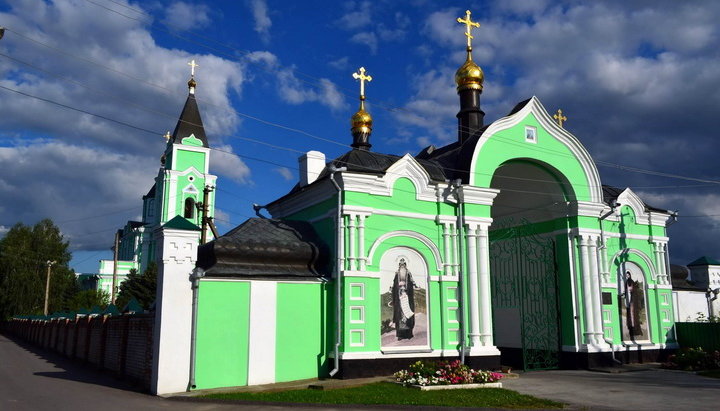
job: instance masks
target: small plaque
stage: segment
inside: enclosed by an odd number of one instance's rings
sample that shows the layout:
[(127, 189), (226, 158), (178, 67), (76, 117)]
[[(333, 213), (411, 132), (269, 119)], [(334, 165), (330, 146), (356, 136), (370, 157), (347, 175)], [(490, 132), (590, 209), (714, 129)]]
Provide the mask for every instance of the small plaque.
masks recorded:
[(612, 305), (612, 294), (609, 292), (602, 292), (602, 304), (605, 305)]

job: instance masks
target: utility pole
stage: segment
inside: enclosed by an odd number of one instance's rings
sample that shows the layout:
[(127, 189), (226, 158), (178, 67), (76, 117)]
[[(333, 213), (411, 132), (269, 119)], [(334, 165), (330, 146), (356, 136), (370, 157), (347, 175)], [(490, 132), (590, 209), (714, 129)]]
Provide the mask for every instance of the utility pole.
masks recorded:
[(50, 280), (51, 276), (51, 267), (57, 262), (55, 261), (48, 260), (46, 263), (47, 267), (47, 272), (46, 287), (45, 292), (44, 311), (44, 315), (47, 316), (48, 315), (49, 297)]
[(118, 256), (119, 240), (119, 231), (116, 231), (115, 235), (114, 244), (113, 251), (114, 249), (113, 268), (113, 274), (111, 294), (111, 304), (115, 304), (116, 297), (117, 275)]
[(203, 190), (203, 202), (200, 204), (198, 204), (198, 209), (202, 212), (201, 223), (201, 236), (200, 245), (205, 244), (207, 240), (206, 232), (209, 224), (213, 229), (213, 235), (217, 238), (216, 230), (214, 229), (214, 225), (212, 221), (208, 216), (209, 206), (209, 195), (215, 188), (214, 186), (206, 185)]

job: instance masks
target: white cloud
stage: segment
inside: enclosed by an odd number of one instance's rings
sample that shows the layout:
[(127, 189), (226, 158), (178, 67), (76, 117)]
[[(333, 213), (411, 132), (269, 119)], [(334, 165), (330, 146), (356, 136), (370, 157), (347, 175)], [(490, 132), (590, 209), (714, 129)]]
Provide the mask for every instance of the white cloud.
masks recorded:
[(254, 29), (260, 36), (263, 41), (267, 43), (270, 38), (270, 29), (272, 25), (272, 21), (268, 15), (268, 8), (265, 0), (250, 0), (249, 4), (254, 18)]
[(361, 32), (357, 33), (350, 38), (350, 41), (354, 43), (365, 45), (369, 48), (372, 54), (376, 54), (378, 47), (378, 42), (377, 37), (374, 32)]
[(348, 30), (354, 30), (368, 25), (372, 22), (371, 5), (369, 1), (356, 2), (350, 1), (345, 4), (346, 13), (339, 19), (337, 24), (341, 28)]
[(349, 58), (347, 55), (336, 60), (330, 61), (328, 65), (336, 69), (340, 70), (344, 70), (348, 68), (349, 68)]
[(295, 177), (291, 170), (285, 167), (278, 167), (280, 168), (275, 168), (274, 171), (281, 175), (286, 181), (292, 181), (296, 178)]
[(233, 148), (229, 145), (221, 145), (219, 146), (215, 146), (211, 153), (210, 171), (213, 173), (217, 173), (229, 178), (238, 183), (242, 184), (246, 184), (250, 183), (250, 168), (233, 152)]
[(210, 18), (208, 14), (209, 9), (207, 5), (187, 3), (185, 2), (176, 2), (168, 6), (165, 10), (165, 15), (163, 22), (173, 29), (180, 30), (193, 30), (205, 27), (211, 22)]
[[(107, 150), (55, 142), (41, 142), (23, 146), (0, 148), (0, 163), (9, 170), (0, 176), (0, 196), (7, 211), (3, 224), (12, 224), (18, 221), (33, 223), (45, 217), (54, 218), (75, 249), (96, 248), (107, 242), (107, 232), (114, 230), (129, 218), (137, 218), (142, 210), (142, 204), (139, 200), (149, 189), (152, 184), (152, 178), (159, 167), (159, 158), (154, 156), (122, 154)], [(92, 218), (102, 214), (103, 218)]]
[(344, 96), (333, 82), (326, 78), (319, 79), (316, 87), (310, 87), (305, 85), (295, 74), (295, 65), (286, 66), (281, 64), (275, 55), (267, 51), (257, 51), (248, 54), (247, 58), (250, 62), (264, 65), (266, 70), (270, 72), (273, 79), (279, 81), (280, 86), (275, 88), (280, 99), (290, 104), (302, 104), (308, 102), (317, 102), (328, 107), (333, 110), (339, 110), (347, 107)]
[[(58, 222), (76, 220), (59, 225), (76, 249), (105, 249), (110, 234), (130, 218), (140, 217), (141, 199), (150, 187), (160, 165), (159, 158), (164, 146), (163, 133), (174, 128), (187, 95), (188, 61), (194, 58), (200, 66), (196, 75), (198, 86), (196, 94), (211, 147), (223, 147), (225, 137), (235, 131), (241, 121), (231, 105), (231, 97), (241, 94), (247, 73), (244, 64), (205, 54), (192, 54), (183, 50), (166, 48), (156, 43), (148, 28), (149, 21), (132, 20), (92, 5), (71, 0), (55, 0), (51, 2), (17, 1), (0, 11), (0, 21), (10, 29), (0, 43), (0, 52), (66, 78), (49, 76), (6, 59), (0, 63), (0, 85), (147, 129), (150, 133), (2, 90), (0, 94), (0, 165), (8, 170), (0, 176), (0, 225), (9, 226), (18, 221), (32, 223), (48, 216)], [(212, 155), (220, 164), (219, 172), (239, 182), (249, 182), (249, 170), (239, 159), (227, 160), (213, 151)], [(58, 54), (38, 44), (24, 40), (18, 33), (78, 56), (74, 58)], [(174, 3), (165, 18), (181, 16), (184, 6)], [(200, 5), (200, 15), (193, 16), (194, 24), (204, 24), (207, 9)], [(103, 68), (82, 59), (89, 59), (110, 69)], [(88, 218), (77, 223), (78, 216)], [(102, 214), (107, 217), (90, 218)]]

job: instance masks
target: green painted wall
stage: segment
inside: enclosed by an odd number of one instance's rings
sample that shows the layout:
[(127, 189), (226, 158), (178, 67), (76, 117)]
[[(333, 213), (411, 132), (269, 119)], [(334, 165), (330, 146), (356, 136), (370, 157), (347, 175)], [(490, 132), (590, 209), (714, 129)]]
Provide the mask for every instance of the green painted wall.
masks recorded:
[(246, 282), (201, 281), (199, 291), (197, 340), (196, 383), (198, 389), (231, 386), (247, 385), (248, 350), (249, 332), (249, 302), (250, 284)]
[(202, 173), (205, 169), (205, 153), (178, 149), (175, 156), (174, 161), (174, 169), (179, 170), (185, 170), (191, 167), (193, 167)]
[(327, 354), (329, 350), (328, 337), (333, 334), (333, 318), (327, 307), (329, 284), (315, 283), (304, 284), (294, 283), (278, 283), (277, 290), (276, 358), (275, 367), (276, 381), (280, 382), (312, 378), (327, 375), (328, 369)]
[[(500, 131), (489, 138), (482, 147), (475, 160), (475, 185), (479, 187), (489, 187), (495, 170), (502, 164), (515, 159), (531, 159), (550, 165), (567, 178), (572, 185), (578, 200), (583, 201), (590, 201), (589, 181), (577, 159), (570, 149), (550, 135), (540, 124), (532, 113), (511, 128)], [(537, 131), (537, 144), (525, 142), (525, 126), (535, 127)]]

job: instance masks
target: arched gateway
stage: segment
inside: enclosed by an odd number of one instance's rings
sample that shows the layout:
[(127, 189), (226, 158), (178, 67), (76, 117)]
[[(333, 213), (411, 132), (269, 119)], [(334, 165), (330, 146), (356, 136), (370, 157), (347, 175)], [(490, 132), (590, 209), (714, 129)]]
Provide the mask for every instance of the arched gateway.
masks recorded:
[[(266, 206), (274, 219), (253, 219), (200, 248), (198, 266), (205, 276), (197, 280), (197, 323), (187, 329), (197, 330), (193, 374), (197, 388), (277, 382), (329, 375), (347, 377), (386, 375), (420, 359), (460, 359), (473, 367), (496, 368), (503, 364), (528, 369), (587, 366), (618, 361), (658, 360), (666, 348), (676, 347), (673, 330), (671, 289), (668, 272), (666, 225), (672, 213), (646, 205), (632, 190), (602, 186), (595, 163), (577, 138), (555, 122), (535, 96), (518, 104), (508, 115), (486, 125), (480, 102), (485, 75), (473, 60), (468, 36), (467, 59), (454, 76), (460, 101), (457, 141), (440, 148), (429, 146), (416, 155), (383, 155), (371, 150), (372, 117), (365, 107), (365, 86), (372, 78), (363, 68), (354, 76), (361, 81), (360, 108), (351, 118), (352, 149), (327, 163), (324, 154), (312, 150), (300, 158), (300, 181), (285, 195)], [(186, 286), (187, 273), (178, 272), (171, 259), (163, 260), (159, 281), (164, 289), (172, 287), (173, 277)]]

